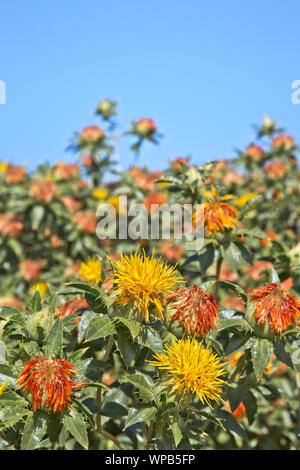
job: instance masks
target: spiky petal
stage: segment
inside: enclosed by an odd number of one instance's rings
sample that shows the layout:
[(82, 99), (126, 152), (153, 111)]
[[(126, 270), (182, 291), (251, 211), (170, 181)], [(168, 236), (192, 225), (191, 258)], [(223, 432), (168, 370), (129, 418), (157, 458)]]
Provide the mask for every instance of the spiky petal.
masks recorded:
[(146, 256), (144, 251), (140, 252), (137, 250), (134, 254), (126, 255), (121, 254), (121, 261), (111, 260), (114, 271), (115, 292), (118, 294), (117, 302), (121, 305), (125, 305), (134, 300), (135, 301), (139, 312), (144, 312), (145, 321), (149, 323), (149, 306), (154, 305), (154, 315), (163, 318), (163, 309), (165, 305), (165, 297), (173, 288), (177, 284), (183, 280), (175, 267), (169, 266), (159, 258), (155, 258), (154, 249), (151, 258)]
[(248, 292), (252, 302), (255, 302), (255, 311), (253, 316), (258, 324), (264, 325), (268, 322), (270, 330), (276, 333), (280, 333), (285, 330), (290, 326), (295, 326), (298, 324), (300, 315), (300, 302), (295, 296), (282, 289), (279, 284), (274, 283), (270, 283), (265, 286), (257, 288), (250, 292)]
[(172, 345), (166, 345), (163, 354), (154, 354), (154, 360), (148, 362), (159, 369), (164, 370), (167, 374), (166, 384), (170, 389), (170, 393), (175, 393), (183, 398), (190, 397), (195, 394), (197, 394), (201, 402), (210, 406), (212, 401), (221, 402), (221, 397), (222, 389), (225, 382), (221, 377), (225, 372), (224, 365), (218, 357), (214, 354), (210, 348), (206, 348), (203, 344), (198, 342), (195, 338), (185, 338), (178, 340), (174, 340)]
[(177, 319), (184, 326), (188, 333), (198, 336), (204, 337), (207, 333), (215, 327), (216, 322), (218, 315), (218, 307), (214, 299), (213, 294), (205, 292), (201, 287), (195, 285), (191, 288), (178, 288), (171, 294), (167, 297), (167, 301), (170, 303), (170, 307), (177, 310), (170, 315), (170, 319)]
[(76, 388), (87, 386), (86, 382), (72, 382), (72, 378), (78, 374), (70, 363), (64, 360), (56, 359), (49, 359), (41, 355), (26, 363), (17, 380), (18, 388), (22, 388), (31, 394), (34, 401), (33, 412), (39, 407), (43, 407), (45, 403), (54, 413), (61, 412), (65, 409), (69, 409), (70, 407), (72, 390)]

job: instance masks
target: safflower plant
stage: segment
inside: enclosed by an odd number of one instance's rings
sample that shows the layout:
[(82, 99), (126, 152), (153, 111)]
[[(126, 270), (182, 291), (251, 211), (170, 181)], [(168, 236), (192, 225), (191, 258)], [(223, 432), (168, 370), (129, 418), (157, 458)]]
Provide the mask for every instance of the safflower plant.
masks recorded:
[[(166, 170), (151, 171), (135, 164), (125, 171), (116, 171), (118, 140), (132, 136), (138, 140), (130, 147), (138, 158), (144, 145), (159, 144), (159, 125), (150, 117), (129, 122), (129, 129), (120, 130), (115, 101), (103, 100), (95, 108), (96, 117), (102, 119), (101, 125), (91, 123), (75, 135), (69, 149), (78, 154), (76, 163), (41, 164), (32, 172), (8, 162), (0, 162), (0, 238), (1, 242), (0, 329), (0, 449), (52, 449), (130, 450), (137, 449), (300, 449), (300, 336), (299, 221), (300, 181), (296, 155), (299, 150), (295, 140), (268, 117), (257, 129), (255, 139), (233, 158), (195, 166), (187, 156), (174, 158)], [(102, 238), (97, 235), (97, 208), (100, 203), (111, 204), (121, 216), (120, 198), (125, 195), (131, 204), (144, 204), (147, 221), (164, 204), (193, 205), (192, 230), (199, 221), (204, 229), (204, 242), (199, 249), (189, 250), (184, 239), (123, 238)]]

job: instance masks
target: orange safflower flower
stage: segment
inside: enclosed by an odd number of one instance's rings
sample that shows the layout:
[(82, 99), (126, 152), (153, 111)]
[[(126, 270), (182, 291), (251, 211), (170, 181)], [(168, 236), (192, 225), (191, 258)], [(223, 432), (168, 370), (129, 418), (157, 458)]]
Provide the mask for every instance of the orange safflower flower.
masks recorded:
[(63, 319), (84, 308), (88, 307), (88, 302), (84, 299), (74, 299), (64, 303), (60, 309), (55, 314), (58, 318)]
[(266, 165), (265, 166), (264, 168), (266, 173), (269, 178), (274, 179), (281, 178), (286, 172), (286, 165), (282, 162), (279, 161), (275, 162), (271, 162)]
[(159, 206), (165, 203), (166, 201), (166, 197), (163, 193), (155, 192), (150, 192), (146, 197), (144, 202), (147, 209), (149, 213), (150, 213), (158, 208), (156, 207), (152, 207), (153, 205), (157, 205)]
[(0, 306), (5, 306), (17, 309), (21, 308), (23, 304), (22, 303), (21, 301), (14, 296), (9, 296), (11, 297), (0, 297)]
[(284, 147), (285, 149), (289, 149), (295, 146), (295, 140), (292, 136), (284, 135), (286, 134), (282, 134), (274, 137), (273, 138), (271, 142), (271, 146), (277, 148)]
[(69, 164), (62, 161), (58, 161), (54, 167), (56, 173), (59, 178), (63, 180), (67, 180), (71, 177), (78, 174), (79, 172), (79, 166), (76, 164)]
[(228, 199), (232, 199), (234, 197), (232, 195), (228, 194), (218, 199), (218, 193), (212, 185), (211, 192), (208, 192), (204, 189), (202, 190), (204, 195), (209, 202), (203, 204), (200, 214), (196, 211), (193, 217), (193, 222), (196, 223), (200, 222), (203, 217), (205, 229), (207, 236), (210, 236), (213, 231), (216, 235), (219, 231), (223, 231), (237, 225), (238, 222), (236, 218), (238, 214), (238, 209), (226, 202)]
[(89, 155), (88, 155), (84, 157), (83, 160), (83, 164), (87, 167), (91, 167), (93, 163), (93, 160), (91, 156)]
[(176, 171), (177, 170), (181, 170), (183, 168), (182, 164), (184, 165), (188, 165), (189, 163), (189, 159), (186, 157), (178, 157), (173, 160), (172, 159), (171, 165), (172, 169)]
[(27, 281), (31, 281), (39, 277), (42, 272), (42, 265), (40, 260), (39, 259), (35, 260), (29, 259), (25, 259), (20, 263), (24, 278)]
[(22, 388), (31, 394), (34, 401), (33, 412), (39, 407), (43, 407), (46, 399), (46, 405), (56, 413), (70, 408), (72, 389), (86, 386), (87, 382), (72, 382), (72, 378), (78, 374), (70, 363), (64, 360), (56, 359), (49, 359), (41, 355), (26, 363), (17, 380), (18, 388)]
[(152, 119), (148, 118), (141, 118), (135, 122), (135, 129), (137, 133), (144, 137), (152, 134), (156, 131), (157, 127), (155, 123)]
[(147, 191), (151, 191), (154, 189), (155, 185), (155, 180), (159, 178), (163, 175), (163, 171), (158, 171), (148, 172), (138, 167), (134, 166), (128, 170), (128, 172), (132, 177), (139, 188), (144, 190)]
[(51, 181), (47, 179), (40, 179), (42, 180), (37, 180), (32, 182), (30, 185), (30, 195), (36, 199), (38, 201), (49, 203), (52, 201), (56, 193), (57, 189), (55, 184)]
[(257, 288), (250, 292), (248, 292), (252, 302), (255, 302), (256, 306), (254, 317), (258, 324), (264, 324), (268, 321), (270, 329), (271, 330), (276, 333), (280, 333), (285, 330), (290, 326), (296, 326), (298, 323), (298, 319), (300, 315), (300, 302), (294, 295), (290, 294), (279, 285), (275, 283), (270, 283), (265, 286)]
[(86, 126), (81, 132), (80, 135), (80, 139), (86, 141), (92, 142), (99, 141), (104, 137), (104, 132), (101, 128), (96, 125)]
[(75, 199), (71, 197), (66, 195), (61, 197), (60, 200), (65, 207), (69, 210), (71, 211), (75, 211), (79, 208), (80, 204), (80, 202)]
[(268, 237), (267, 239), (260, 239), (259, 242), (261, 246), (265, 246), (269, 244), (271, 240), (275, 240), (279, 238), (279, 236), (275, 233), (272, 231), (266, 230), (265, 233)]
[(260, 146), (253, 144), (251, 145), (250, 145), (245, 149), (244, 153), (252, 159), (255, 160), (259, 160), (264, 154), (264, 149)]
[(89, 211), (81, 211), (77, 213), (76, 214), (74, 218), (74, 222), (80, 229), (81, 230), (86, 233), (91, 233), (95, 232), (97, 223), (97, 221), (96, 217), (93, 212)]
[(0, 215), (0, 233), (5, 236), (10, 236), (15, 238), (15, 237), (19, 236), (23, 229), (23, 226), (21, 222), (17, 220), (16, 216), (12, 214), (6, 213)]
[(218, 315), (218, 307), (214, 299), (213, 294), (205, 292), (201, 287), (195, 285), (191, 288), (178, 288), (172, 293), (167, 296), (167, 301), (170, 305), (171, 308), (176, 308), (175, 312), (171, 314), (169, 318), (173, 320), (177, 319), (184, 326), (188, 333), (198, 336), (204, 337), (207, 333), (215, 327), (216, 322)]
[(13, 184), (18, 183), (24, 181), (26, 175), (26, 171), (24, 167), (11, 165), (9, 164), (4, 174), (4, 179), (5, 183), (9, 184)]

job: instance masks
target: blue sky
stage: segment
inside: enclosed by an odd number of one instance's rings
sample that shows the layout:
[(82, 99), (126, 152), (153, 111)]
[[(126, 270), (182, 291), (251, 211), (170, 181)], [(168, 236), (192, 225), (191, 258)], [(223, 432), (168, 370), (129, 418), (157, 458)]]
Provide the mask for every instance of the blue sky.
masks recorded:
[[(73, 133), (90, 124), (100, 123), (93, 114), (95, 104), (105, 97), (118, 100), (122, 127), (126, 127), (129, 120), (145, 116), (153, 118), (165, 136), (160, 147), (146, 145), (139, 161), (153, 168), (163, 168), (169, 159), (190, 154), (195, 163), (232, 156), (235, 148), (243, 148), (254, 136), (252, 124), (261, 122), (264, 114), (280, 119), (281, 124), (300, 141), (300, 105), (291, 104), (292, 81), (299, 79), (300, 30), (299, 26), (300, 4), (298, 0), (217, 0), (213, 1), (191, 0), (153, 0), (149, 1), (131, 0), (49, 0), (45, 2), (38, 0), (14, 0), (1, 3), (0, 34), (0, 79), (6, 83), (6, 105), (0, 105), (0, 160), (11, 160), (19, 163), (28, 162), (30, 167), (46, 159), (52, 163), (63, 158), (70, 162), (75, 156), (64, 151)], [(121, 161), (126, 167), (133, 157), (122, 147)]]

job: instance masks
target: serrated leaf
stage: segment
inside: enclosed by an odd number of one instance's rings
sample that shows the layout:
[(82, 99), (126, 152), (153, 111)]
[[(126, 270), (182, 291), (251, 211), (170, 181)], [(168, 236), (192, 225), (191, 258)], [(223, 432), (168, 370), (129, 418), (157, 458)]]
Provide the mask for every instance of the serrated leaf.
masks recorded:
[(30, 413), (27, 417), (22, 435), (21, 444), (21, 450), (33, 450), (39, 447), (39, 445), (46, 432), (47, 427), (47, 423), (46, 414), (38, 413)]
[(244, 319), (242, 318), (219, 318), (217, 322), (216, 327), (219, 331), (237, 326), (241, 327), (243, 331), (251, 331), (252, 329), (251, 325)]
[(114, 326), (112, 322), (108, 317), (104, 317), (100, 318), (97, 317), (92, 319), (89, 324), (85, 340), (85, 342), (90, 341), (91, 341), (111, 335), (112, 335), (117, 332), (116, 331)]
[(267, 366), (271, 358), (273, 351), (273, 344), (269, 340), (261, 338), (255, 338), (252, 344), (251, 349), (252, 361), (255, 374), (258, 379), (262, 377)]
[(47, 337), (46, 337), (44, 349), (46, 357), (50, 358), (58, 356), (60, 356), (62, 352), (63, 334), (63, 323), (60, 319), (55, 322), (50, 331)]
[(147, 407), (142, 409), (130, 408), (129, 410), (127, 418), (125, 422), (124, 430), (129, 427), (137, 423), (148, 422), (154, 419), (156, 415), (157, 411), (157, 408), (153, 407)]
[(135, 374), (137, 375), (129, 375), (123, 378), (122, 381), (131, 383), (134, 387), (138, 389), (140, 395), (143, 399), (150, 400), (154, 400), (153, 385), (154, 385), (152, 380), (147, 376), (139, 374)]
[(69, 413), (63, 417), (63, 422), (65, 427), (72, 435), (75, 439), (83, 448), (88, 449), (88, 437), (86, 428), (86, 424), (84, 420), (77, 410), (76, 411), (74, 408), (69, 411)]

